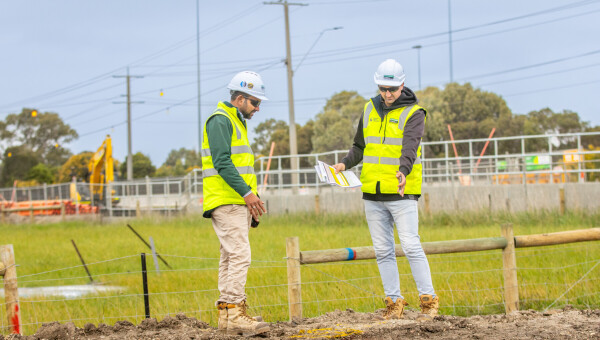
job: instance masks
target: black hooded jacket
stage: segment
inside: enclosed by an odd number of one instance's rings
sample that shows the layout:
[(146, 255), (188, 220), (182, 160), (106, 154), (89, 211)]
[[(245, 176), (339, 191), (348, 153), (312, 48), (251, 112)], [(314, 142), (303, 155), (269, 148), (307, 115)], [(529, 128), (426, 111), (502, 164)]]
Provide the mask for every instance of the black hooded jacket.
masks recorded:
[[(426, 112), (420, 108), (411, 116), (406, 123), (403, 135), (402, 148), (399, 170), (406, 176), (412, 171), (413, 165), (417, 157), (417, 151), (422, 137), (424, 133)], [(418, 103), (416, 96), (408, 87), (404, 87), (400, 96), (390, 107), (385, 107), (381, 94), (371, 99), (377, 112), (381, 118), (382, 125), (385, 120), (385, 116), (392, 110), (403, 107), (413, 105)], [(346, 156), (341, 160), (345, 165), (347, 170), (355, 166), (361, 162), (366, 144), (364, 139), (363, 130), (363, 121), (361, 116), (354, 139), (353, 145)], [(380, 192), (378, 181), (375, 194), (363, 193), (363, 199), (375, 201), (392, 201), (406, 199), (418, 200), (419, 195), (405, 195), (402, 197), (397, 194), (384, 194)]]

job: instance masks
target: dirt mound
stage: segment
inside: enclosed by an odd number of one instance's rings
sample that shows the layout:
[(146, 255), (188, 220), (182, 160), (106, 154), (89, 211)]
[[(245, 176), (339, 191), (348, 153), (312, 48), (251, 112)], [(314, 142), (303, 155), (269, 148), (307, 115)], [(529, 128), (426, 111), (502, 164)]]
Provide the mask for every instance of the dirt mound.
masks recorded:
[[(600, 310), (577, 310), (567, 307), (561, 310), (554, 310), (543, 313), (531, 310), (515, 312), (509, 315), (492, 315), (465, 317), (442, 315), (429, 322), (416, 322), (417, 312), (406, 310), (405, 319), (399, 320), (382, 320), (379, 313), (357, 313), (350, 309), (343, 311), (336, 310), (315, 318), (308, 318), (298, 322), (279, 322), (271, 324), (271, 331), (261, 338), (278, 339), (318, 339), (335, 338), (358, 339), (397, 339), (401, 338), (420, 339), (513, 339), (518, 338), (555, 339), (600, 339)], [(56, 322), (45, 324), (32, 336), (0, 336), (0, 340), (24, 339), (28, 340), (97, 339), (233, 339), (234, 337), (218, 334), (216, 330), (204, 322), (179, 314), (174, 317), (167, 317), (159, 322), (155, 319), (146, 319), (137, 326), (127, 321), (118, 321), (114, 326), (86, 324), (83, 328), (75, 327), (72, 323), (60, 324)]]

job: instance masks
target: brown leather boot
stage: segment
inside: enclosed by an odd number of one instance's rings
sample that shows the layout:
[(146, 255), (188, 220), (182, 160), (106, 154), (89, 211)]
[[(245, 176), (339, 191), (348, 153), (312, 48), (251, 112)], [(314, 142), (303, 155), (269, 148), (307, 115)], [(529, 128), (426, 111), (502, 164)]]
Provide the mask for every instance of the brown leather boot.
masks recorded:
[(385, 297), (384, 301), (386, 305), (386, 309), (383, 314), (383, 318), (387, 320), (392, 319), (402, 319), (403, 317), (404, 306), (409, 305), (406, 301), (400, 298), (397, 299), (394, 303), (391, 297)]
[(260, 322), (255, 320), (246, 313), (246, 305), (244, 300), (238, 304), (228, 304), (227, 307), (228, 310), (227, 335), (235, 335), (252, 336), (263, 333), (268, 332), (270, 328), (269, 324), (265, 322)]
[(223, 302), (217, 302), (218, 316), (218, 327), (217, 329), (218, 333), (226, 333), (227, 329), (228, 313), (227, 307), (227, 303)]
[(417, 318), (417, 321), (428, 321), (433, 320), (434, 317), (438, 315), (439, 305), (439, 300), (438, 296), (432, 297), (434, 296), (427, 294), (419, 296), (420, 301), (421, 313)]

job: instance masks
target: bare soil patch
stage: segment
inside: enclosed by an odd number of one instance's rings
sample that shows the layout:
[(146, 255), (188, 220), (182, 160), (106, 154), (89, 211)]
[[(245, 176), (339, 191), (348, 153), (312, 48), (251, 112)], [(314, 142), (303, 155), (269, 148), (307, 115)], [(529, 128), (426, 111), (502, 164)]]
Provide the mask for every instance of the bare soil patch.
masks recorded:
[[(442, 315), (429, 322), (416, 322), (417, 312), (406, 311), (405, 319), (384, 321), (375, 313), (358, 313), (351, 310), (330, 312), (315, 318), (307, 318), (298, 323), (286, 322), (271, 323), (271, 332), (254, 338), (261, 339), (322, 339), (333, 338), (356, 339), (541, 339), (600, 339), (600, 310), (577, 310), (568, 306), (560, 310), (552, 310), (545, 313), (531, 310), (515, 312), (509, 315), (491, 315), (464, 317)], [(174, 317), (168, 317), (158, 322), (154, 319), (146, 319), (138, 325), (125, 321), (119, 321), (114, 326), (88, 324), (81, 328), (76, 327), (71, 323), (61, 324), (57, 322), (45, 324), (33, 335), (27, 336), (12, 335), (8, 336), (0, 336), (0, 340), (19, 339), (27, 340), (98, 339), (159, 339), (163, 340), (188, 339), (233, 339), (237, 337), (218, 334), (216, 330), (204, 322), (179, 314)]]

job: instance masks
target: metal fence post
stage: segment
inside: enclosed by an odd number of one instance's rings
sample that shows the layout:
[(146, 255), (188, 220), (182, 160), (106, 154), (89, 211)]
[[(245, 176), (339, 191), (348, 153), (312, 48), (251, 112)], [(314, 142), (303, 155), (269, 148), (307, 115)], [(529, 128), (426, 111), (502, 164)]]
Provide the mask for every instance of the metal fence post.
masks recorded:
[(449, 156), (448, 143), (446, 143), (444, 144), (445, 154), (445, 164), (446, 182), (448, 182), (451, 180), (449, 176), (450, 176), (449, 169), (449, 162), (448, 158)]
[(494, 160), (495, 164), (493, 165), (495, 166), (494, 173), (496, 173), (496, 184), (499, 184), (499, 179), (498, 164), (499, 160), (498, 159), (498, 141), (496, 138), (494, 141), (494, 147), (495, 151)]
[(472, 175), (474, 175), (473, 158), (473, 147), (472, 142), (473, 141), (469, 140), (469, 164), (470, 168), (469, 173)]
[(142, 277), (143, 290), (145, 317), (146, 319), (150, 318), (149, 293), (148, 288), (147, 272), (146, 263), (146, 253), (141, 253), (142, 276)]
[(280, 191), (282, 188), (283, 177), (282, 168), (282, 158), (278, 158), (278, 187)]

